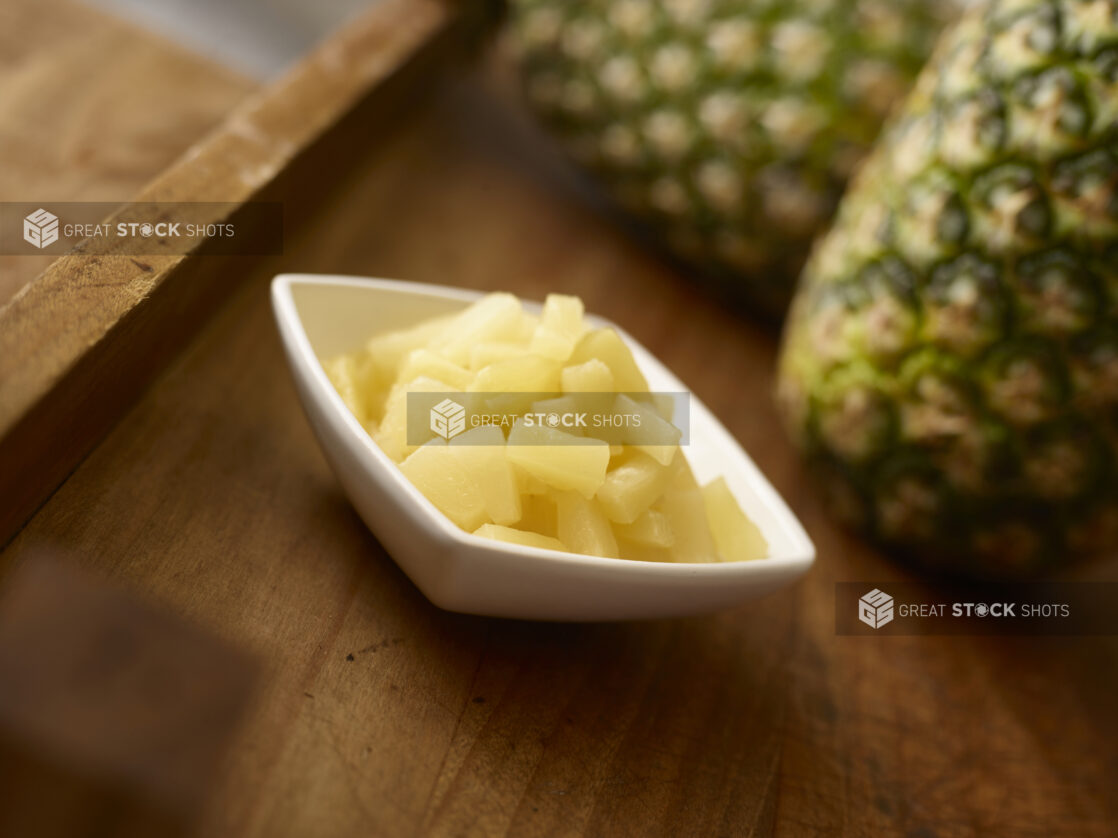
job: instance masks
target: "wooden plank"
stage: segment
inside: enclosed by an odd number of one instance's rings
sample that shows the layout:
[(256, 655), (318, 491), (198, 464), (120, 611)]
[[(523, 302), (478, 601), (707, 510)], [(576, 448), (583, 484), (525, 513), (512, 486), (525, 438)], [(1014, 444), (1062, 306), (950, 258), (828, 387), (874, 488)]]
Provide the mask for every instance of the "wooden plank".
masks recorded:
[(226, 745), (249, 701), (256, 665), (248, 655), (132, 594), (101, 583), (51, 555), (41, 554), (25, 564), (0, 599), (0, 834), (48, 836), (185, 836), (194, 828), (218, 771)]
[[(1058, 639), (834, 636), (833, 583), (843, 579), (902, 579), (902, 572), (832, 524), (781, 435), (770, 402), (775, 336), (706, 299), (683, 275), (649, 257), (587, 203), (529, 128), (474, 79), (446, 89), (427, 111), (355, 163), (329, 201), (292, 238), (284, 256), (265, 260), (196, 341), (0, 555), (0, 568), (16, 567), (45, 538), (70, 544), (88, 566), (154, 593), (203, 624), (260, 651), (272, 664), (257, 713), (247, 723), (204, 832), (244, 836), (557, 835), (1112, 835), (1118, 812), (1112, 792), (1118, 760), (1118, 725), (1112, 707), (1118, 679), (1115, 638)], [(450, 615), (431, 606), (394, 566), (348, 505), (316, 446), (291, 386), (269, 310), (266, 282), (279, 270), (339, 271), (515, 291), (536, 299), (553, 290), (581, 294), (591, 310), (615, 319), (664, 359), (727, 424), (801, 516), (819, 547), (819, 565), (801, 584), (748, 607), (712, 617), (622, 625), (544, 625)]]
[[(227, 115), (230, 109), (253, 89), (252, 82), (156, 36), (71, 0), (6, 0), (0, 7), (0, 145), (0, 200), (7, 202), (36, 201), (128, 201), (136, 191)], [(0, 255), (0, 306), (48, 266), (54, 255)]]
[[(133, 401), (154, 373), (175, 353), (216, 301), (226, 296), (252, 261), (251, 257), (205, 255), (203, 244), (187, 255), (167, 252), (135, 258), (112, 244), (104, 255), (71, 254), (57, 259), (0, 312), (0, 495), (19, 499), (0, 508), (0, 543), (6, 541)], [(310, 209), (345, 145), (370, 144), (404, 105), (420, 99), (435, 70), (461, 53), (483, 24), (485, 7), (446, 5), (435, 0), (385, 0), (322, 44), (286, 76), (236, 109), (220, 127), (135, 196), (136, 202), (229, 202), (192, 218), (197, 222), (226, 223), (246, 201), (291, 198), (284, 211), (288, 221)]]

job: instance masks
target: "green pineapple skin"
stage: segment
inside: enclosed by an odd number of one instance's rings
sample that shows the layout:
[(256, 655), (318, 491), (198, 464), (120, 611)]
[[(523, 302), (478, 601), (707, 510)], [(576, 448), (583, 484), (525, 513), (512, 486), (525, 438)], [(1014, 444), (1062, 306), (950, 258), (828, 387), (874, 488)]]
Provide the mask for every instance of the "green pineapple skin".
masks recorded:
[(943, 36), (927, 68), (856, 177), (829, 234), (814, 248), (786, 325), (778, 372), (777, 401), (790, 434), (822, 476), (834, 510), (897, 552), (950, 574), (989, 577), (1031, 575), (1118, 544), (1118, 71), (1118, 0), (995, 0), (972, 9)]
[(783, 316), (812, 241), (832, 217), (852, 170), (869, 148), (891, 108), (910, 87), (947, 19), (954, 14), (953, 0), (511, 0), (509, 38), (528, 101), (574, 159), (597, 177), (618, 203), (654, 233), (657, 241), (731, 294), (770, 316)]

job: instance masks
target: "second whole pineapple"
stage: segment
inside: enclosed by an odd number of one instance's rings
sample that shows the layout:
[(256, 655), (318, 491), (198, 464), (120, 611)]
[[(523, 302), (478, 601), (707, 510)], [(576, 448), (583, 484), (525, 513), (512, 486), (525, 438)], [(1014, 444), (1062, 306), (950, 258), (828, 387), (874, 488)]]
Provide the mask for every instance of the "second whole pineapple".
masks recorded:
[(944, 37), (916, 89), (854, 182), (834, 229), (814, 252), (790, 317), (781, 361), (779, 397), (788, 426), (830, 485), (834, 503), (861, 527), (933, 564), (968, 573), (1003, 574), (1118, 543), (1118, 4), (1115, 0), (995, 0), (972, 11)]
[(672, 251), (700, 267), (734, 295), (745, 298), (771, 314), (783, 313), (812, 239), (830, 219), (850, 173), (872, 143), (890, 107), (908, 90), (945, 20), (954, 14), (953, 0), (511, 0), (511, 35), (528, 99), (576, 160), (593, 172), (623, 206), (658, 232)]

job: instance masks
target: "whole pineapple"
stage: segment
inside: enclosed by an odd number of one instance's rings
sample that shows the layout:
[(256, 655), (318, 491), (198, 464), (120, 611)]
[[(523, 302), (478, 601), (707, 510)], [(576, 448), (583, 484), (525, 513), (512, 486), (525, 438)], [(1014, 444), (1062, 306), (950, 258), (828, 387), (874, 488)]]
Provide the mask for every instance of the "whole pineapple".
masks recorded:
[(794, 436), (827, 477), (835, 507), (879, 538), (950, 570), (987, 575), (1033, 570), (1051, 561), (1118, 543), (1118, 77), (1118, 0), (998, 0), (971, 10), (943, 39), (913, 92), (858, 175), (831, 231), (814, 251), (790, 315), (781, 359), (778, 398)]
[(621, 204), (654, 227), (674, 252), (703, 267), (733, 292), (759, 302), (771, 313), (783, 313), (812, 239), (831, 218), (850, 172), (871, 144), (892, 104), (909, 88), (951, 9), (951, 0), (512, 0), (511, 35), (530, 102), (559, 136), (573, 157), (597, 174)]

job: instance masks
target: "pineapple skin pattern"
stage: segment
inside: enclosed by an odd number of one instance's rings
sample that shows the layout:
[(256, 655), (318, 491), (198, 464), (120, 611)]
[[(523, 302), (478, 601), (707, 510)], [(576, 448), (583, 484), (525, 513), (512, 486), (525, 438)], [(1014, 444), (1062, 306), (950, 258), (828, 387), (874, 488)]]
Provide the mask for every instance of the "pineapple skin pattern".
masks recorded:
[(783, 314), (813, 238), (831, 218), (852, 170), (869, 148), (890, 109), (910, 87), (947, 18), (953, 16), (952, 0), (512, 0), (509, 42), (518, 63), (528, 101), (574, 159), (597, 176), (620, 205), (647, 224), (672, 253), (697, 266), (726, 291), (772, 315)]
[(970, 10), (943, 38), (916, 87), (853, 182), (833, 229), (812, 253), (785, 331), (776, 393), (786, 426), (822, 476), (831, 506), (850, 522), (901, 552), (952, 573), (992, 576), (1026, 573), (1118, 543), (1118, 26), (1118, 0), (997, 0)]

